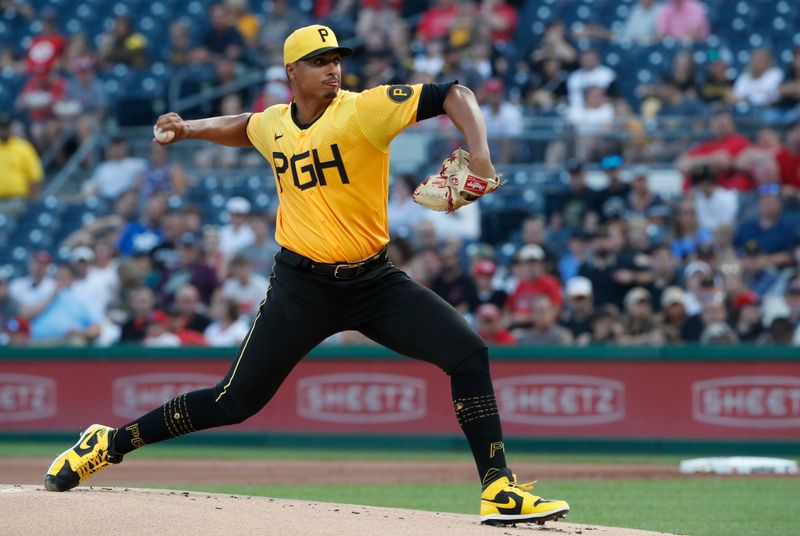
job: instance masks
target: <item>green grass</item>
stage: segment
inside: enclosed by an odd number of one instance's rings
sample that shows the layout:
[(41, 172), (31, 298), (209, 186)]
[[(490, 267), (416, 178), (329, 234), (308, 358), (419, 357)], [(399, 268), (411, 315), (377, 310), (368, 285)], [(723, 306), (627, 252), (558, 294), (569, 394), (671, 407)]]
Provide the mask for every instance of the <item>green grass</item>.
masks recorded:
[[(444, 463), (459, 461), (471, 461), (472, 457), (467, 448), (461, 451), (415, 451), (327, 449), (288, 449), (245, 447), (180, 445), (150, 445), (130, 455), (130, 459), (213, 459), (236, 460), (289, 460), (372, 461), (440, 461)], [(672, 455), (589, 454), (571, 453), (562, 454), (548, 453), (512, 453), (508, 454), (511, 461), (553, 463), (640, 463), (660, 465), (676, 465), (683, 457)], [(0, 458), (21, 457), (33, 457), (50, 458), (61, 452), (70, 446), (68, 442), (0, 442)]]
[[(769, 478), (748, 479), (706, 478), (642, 481), (577, 481), (549, 482), (536, 488), (545, 497), (565, 497), (573, 507), (567, 519), (571, 522), (634, 528), (697, 536), (761, 536), (797, 534), (800, 523), (800, 484), (797, 479)], [(189, 486), (192, 490), (380, 506), (477, 514), (478, 488), (475, 484), (440, 483), (427, 485), (413, 484), (309, 485), (243, 486)]]

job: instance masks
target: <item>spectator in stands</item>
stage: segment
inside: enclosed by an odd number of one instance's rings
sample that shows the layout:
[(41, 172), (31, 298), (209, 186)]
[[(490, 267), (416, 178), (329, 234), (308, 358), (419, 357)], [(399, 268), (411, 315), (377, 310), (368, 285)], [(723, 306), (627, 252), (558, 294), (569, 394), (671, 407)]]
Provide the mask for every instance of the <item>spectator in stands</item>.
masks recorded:
[(598, 220), (594, 211), (596, 193), (586, 183), (586, 175), (584, 165), (581, 161), (575, 160), (567, 161), (568, 184), (554, 193), (547, 195), (545, 205), (548, 226), (552, 229), (557, 229), (563, 227), (573, 232), (585, 228), (593, 228)]
[(611, 40), (626, 43), (632, 43), (642, 46), (648, 46), (653, 44), (657, 37), (656, 26), (662, 6), (654, 0), (639, 0), (630, 11), (626, 19), (618, 31), (594, 24), (587, 24), (578, 36), (592, 39)]
[(670, 208), (665, 202), (659, 194), (654, 192), (650, 187), (648, 177), (643, 170), (638, 170), (633, 177), (630, 183), (630, 192), (626, 201), (625, 212), (626, 219), (630, 219), (637, 218), (646, 219), (649, 223), (661, 226), (670, 215)]
[(423, 207), (413, 201), (412, 194), (418, 183), (418, 178), (412, 174), (401, 174), (394, 177), (391, 186), (391, 195), (388, 204), (389, 229), (392, 236), (408, 236), (412, 233), (414, 228), (427, 214)]
[(141, 344), (146, 347), (155, 347), (159, 348), (172, 347), (180, 347), (183, 343), (178, 336), (167, 329), (168, 321), (163, 323), (159, 322), (153, 322), (147, 325), (145, 337)]
[(105, 148), (106, 160), (96, 167), (93, 174), (83, 185), (83, 196), (99, 195), (108, 199), (115, 199), (124, 193), (135, 189), (138, 185), (147, 169), (147, 163), (145, 159), (131, 156), (129, 146), (124, 137), (114, 137)]
[(523, 132), (523, 115), (521, 107), (505, 98), (505, 85), (499, 78), (491, 78), (483, 85), (481, 93), (482, 99), (481, 108), (486, 124), (488, 138), (492, 141), (492, 151), (493, 157), (498, 164), (507, 164), (513, 161), (517, 154), (519, 138)]
[(155, 297), (152, 290), (145, 286), (139, 286), (131, 289), (127, 292), (127, 300), (130, 310), (130, 316), (122, 325), (121, 330), (120, 343), (139, 343), (143, 342), (147, 335), (147, 330), (150, 325), (155, 323), (160, 324), (165, 323), (167, 319), (165, 314), (161, 311), (155, 308)]
[(736, 126), (730, 113), (723, 111), (713, 115), (710, 121), (711, 140), (697, 144), (681, 155), (676, 163), (676, 167), (688, 177), (695, 171), (704, 167), (710, 167), (716, 174), (718, 184), (724, 188), (746, 191), (754, 188), (754, 181), (748, 176), (737, 171), (734, 166), (735, 157), (749, 146), (749, 140), (744, 136), (736, 132)]
[(182, 345), (204, 345), (205, 341), (203, 337), (204, 330), (211, 324), (211, 319), (202, 312), (202, 306), (198, 289), (190, 284), (184, 284), (175, 293), (175, 299), (170, 320), (171, 332), (178, 336)]
[(568, 39), (566, 33), (566, 27), (563, 21), (559, 20), (554, 20), (547, 23), (542, 39), (538, 47), (532, 51), (529, 59), (533, 65), (538, 65), (549, 60), (554, 60), (558, 62), (566, 68), (572, 70), (577, 64), (578, 54), (575, 47)]
[(756, 184), (766, 184), (779, 183), (781, 179), (780, 167), (777, 160), (779, 155), (783, 150), (779, 134), (773, 128), (761, 128), (757, 131), (755, 143), (737, 155), (734, 161), (735, 168), (755, 180)]
[(31, 143), (22, 138), (12, 135), (11, 126), (11, 118), (6, 112), (0, 112), (0, 166), (2, 170), (0, 177), (0, 213), (20, 214), (24, 208), (26, 199), (35, 200), (39, 197), (41, 183), (44, 173), (36, 150)]
[(303, 12), (293, 6), (286, 0), (265, 0), (263, 17), (260, 22), (259, 42), (264, 52), (263, 61), (264, 66), (275, 65), (283, 65), (282, 60), (283, 43), (288, 35), (296, 29), (311, 23)]
[(174, 269), (179, 263), (179, 259), (177, 247), (178, 241), (182, 234), (188, 230), (185, 224), (184, 216), (181, 211), (172, 210), (166, 213), (161, 220), (160, 231), (160, 240), (157, 245), (146, 248), (152, 261), (156, 270), (160, 272), (166, 269)]
[(230, 221), (220, 229), (220, 251), (228, 258), (232, 257), (238, 251), (254, 243), (255, 236), (248, 220), (251, 209), (250, 201), (242, 197), (232, 197), (226, 203), (226, 212)]
[(702, 324), (702, 331), (699, 338), (700, 344), (734, 344), (738, 342), (738, 337), (728, 323), (729, 317), (728, 311), (725, 302), (725, 295), (720, 292), (715, 292), (707, 299), (700, 317)]
[(9, 286), (9, 295), (20, 307), (20, 314), (26, 318), (31, 318), (31, 312), (32, 308), (41, 309), (40, 305), (48, 299), (56, 289), (56, 281), (48, 274), (52, 260), (51, 254), (43, 250), (33, 252), (28, 258), (27, 275), (13, 279)]
[(793, 195), (800, 193), (800, 121), (797, 121), (786, 130), (785, 137), (785, 143), (783, 149), (778, 151), (775, 157), (780, 171), (780, 181), (782, 185), (787, 192)]
[(685, 43), (692, 43), (705, 42), (710, 32), (710, 28), (705, 7), (702, 3), (696, 0), (670, 0), (662, 9), (656, 23), (656, 33), (660, 39), (669, 37)]
[(663, 120), (675, 117), (689, 117), (704, 116), (706, 113), (706, 106), (694, 96), (694, 91), (686, 91), (681, 88), (681, 84), (669, 75), (662, 80), (655, 90), (655, 95), (658, 101), (658, 109), (657, 116)]
[(59, 68), (59, 62), (67, 47), (67, 40), (60, 32), (58, 26), (58, 15), (55, 9), (48, 6), (41, 11), (39, 18), (41, 22), (41, 32), (31, 40), (26, 52), (26, 64), (28, 72), (34, 75), (41, 75)]
[(273, 257), (281, 247), (274, 240), (272, 230), (267, 216), (260, 214), (255, 214), (250, 217), (249, 222), (254, 234), (254, 242), (238, 251), (236, 255), (242, 255), (250, 264), (253, 272), (259, 276), (266, 277), (270, 275), (274, 261)]
[(496, 265), (494, 261), (490, 259), (478, 259), (474, 264), (472, 270), (473, 279), (475, 284), (477, 296), (477, 302), (481, 304), (490, 303), (501, 309), (505, 306), (508, 296), (505, 291), (494, 284), (494, 277), (496, 273)]
[(624, 332), (616, 339), (619, 345), (660, 346), (665, 342), (664, 333), (653, 313), (652, 297), (646, 288), (637, 286), (628, 291), (625, 297), (625, 315), (623, 321)]
[(601, 222), (606, 222), (612, 219), (618, 219), (624, 215), (631, 193), (631, 185), (623, 180), (623, 161), (621, 156), (617, 155), (612, 155), (602, 158), (600, 166), (606, 175), (607, 181), (606, 186), (602, 189), (598, 191), (594, 197), (594, 205), (593, 209), (599, 216)]
[(517, 338), (520, 344), (533, 345), (568, 346), (573, 344), (573, 337), (570, 331), (557, 323), (559, 307), (545, 294), (538, 294), (533, 297), (531, 323), (530, 327), (518, 330)]
[(576, 105), (571, 104), (567, 112), (567, 121), (576, 132), (575, 147), (575, 157), (581, 160), (594, 160), (608, 150), (608, 142), (606, 138), (611, 132), (614, 125), (615, 113), (614, 106), (609, 100), (605, 90), (599, 87), (590, 87), (585, 90), (585, 99)]
[(619, 258), (619, 252), (616, 248), (615, 241), (608, 228), (602, 228), (594, 235), (591, 246), (591, 254), (579, 270), (579, 275), (591, 280), (594, 294), (594, 306), (599, 307), (607, 302), (618, 306), (622, 304), (629, 283), (619, 283), (615, 277), (617, 270), (626, 269)]
[(666, 244), (657, 244), (650, 252), (649, 259), (649, 272), (646, 278), (648, 282), (644, 285), (652, 297), (654, 308), (660, 310), (662, 306), (664, 293), (670, 288), (680, 285), (680, 280), (677, 259), (673, 256), (671, 248)]
[(450, 245), (441, 252), (441, 266), (439, 274), (432, 280), (431, 289), (463, 314), (474, 312), (479, 303), (475, 283), (470, 276), (462, 268), (459, 256), (459, 250), (456, 246)]
[(171, 161), (170, 156), (171, 146), (151, 143), (150, 159), (146, 169), (143, 173), (139, 182), (139, 196), (141, 204), (156, 194), (175, 195), (180, 196), (184, 194), (189, 185), (190, 180), (183, 167), (178, 163)]
[(76, 60), (72, 65), (73, 76), (68, 80), (65, 99), (59, 107), (59, 116), (63, 119), (75, 121), (79, 143), (83, 143), (99, 125), (106, 113), (108, 105), (108, 96), (102, 83), (95, 75), (91, 58), (84, 57)]
[(110, 305), (115, 298), (119, 283), (112, 278), (105, 277), (100, 273), (92, 270), (95, 257), (93, 250), (87, 246), (78, 246), (69, 253), (69, 266), (73, 277), (71, 286), (73, 299), (81, 302), (95, 322), (100, 323), (105, 317)]
[(256, 98), (251, 109), (254, 113), (262, 111), (275, 104), (285, 104), (291, 101), (291, 91), (286, 81), (286, 76), (282, 67), (274, 66), (265, 70), (265, 83), (263, 89)]
[(464, 48), (447, 44), (445, 48), (444, 59), (444, 63), (440, 73), (436, 80), (442, 82), (457, 80), (468, 87), (477, 88), (481, 86), (483, 82), (483, 78), (479, 72), (465, 61), (464, 56)]
[(39, 344), (60, 344), (85, 345), (90, 343), (100, 335), (101, 328), (82, 300), (78, 299), (72, 286), (73, 280), (72, 270), (67, 266), (61, 266), (57, 269), (55, 288), (47, 298), (30, 310), (31, 324), (31, 340)]
[(795, 274), (788, 282), (784, 290), (783, 296), (788, 312), (788, 317), (793, 327), (800, 330), (800, 275)]
[(451, 26), (457, 14), (458, 4), (457, 0), (435, 0), (432, 6), (428, 7), (419, 20), (416, 33), (418, 41), (425, 42), (434, 39), (445, 38), (449, 35)]
[(761, 345), (786, 345), (797, 344), (794, 340), (794, 333), (789, 319), (783, 316), (775, 316), (769, 324), (768, 329), (758, 338), (757, 343)]
[(591, 234), (581, 231), (570, 233), (567, 242), (567, 251), (562, 254), (558, 261), (558, 272), (562, 281), (566, 281), (578, 275), (581, 265), (585, 263), (589, 255)]
[(729, 75), (730, 57), (730, 52), (714, 49), (709, 49), (706, 53), (706, 62), (707, 70), (705, 78), (698, 86), (698, 95), (706, 104), (713, 105), (718, 105), (731, 101), (734, 81)]
[(734, 191), (725, 189), (718, 186), (715, 175), (709, 167), (702, 167), (695, 170), (691, 175), (692, 191), (697, 222), (699, 230), (714, 233), (722, 227), (733, 227), (739, 209), (738, 194)]
[(537, 216), (528, 216), (521, 223), (519, 248), (532, 244), (541, 247), (545, 255), (545, 270), (550, 273), (555, 272), (555, 266), (558, 259), (558, 256), (554, 248), (558, 247), (556, 242), (547, 227), (544, 218)]
[(496, 305), (492, 303), (483, 303), (477, 309), (475, 314), (477, 326), (477, 331), (480, 337), (489, 345), (508, 346), (516, 345), (516, 339), (509, 330), (503, 327), (501, 319), (501, 309)]
[(12, 271), (4, 267), (0, 267), (0, 346), (24, 344), (27, 338), (29, 327), (26, 320), (20, 316), (19, 309), (19, 305), (9, 292), (9, 283)]
[(59, 74), (57, 70), (52, 70), (31, 76), (24, 86), (16, 101), (16, 108), (24, 112), (28, 122), (30, 137), (35, 146), (42, 152), (47, 149), (60, 133), (61, 127), (56, 114), (57, 105), (65, 99), (67, 85), (66, 79)]
[(612, 304), (605, 304), (596, 312), (591, 321), (592, 327), (592, 331), (590, 344), (594, 346), (605, 345), (612, 345), (616, 344), (617, 338), (623, 333), (624, 329), (620, 321), (620, 312), (618, 307)]
[(761, 185), (758, 190), (759, 195), (758, 204), (758, 217), (744, 222), (737, 229), (734, 240), (734, 245), (741, 251), (746, 248), (759, 254), (759, 263), (762, 267), (775, 269), (787, 266), (792, 263), (791, 253), (797, 238), (797, 230), (783, 218), (780, 186), (776, 184)]
[(194, 53), (194, 60), (201, 62), (214, 62), (221, 61), (236, 63), (242, 59), (244, 52), (244, 40), (235, 25), (230, 9), (224, 4), (212, 4), (209, 11), (210, 26), (202, 39), (200, 47)]
[(764, 330), (763, 325), (763, 320), (762, 303), (760, 298), (755, 292), (748, 290), (736, 297), (733, 304), (734, 316), (733, 326), (738, 339), (742, 342), (753, 343), (757, 340)]
[(580, 54), (580, 67), (569, 75), (567, 82), (569, 103), (571, 108), (576, 109), (586, 108), (585, 99), (590, 88), (600, 88), (607, 94), (612, 96), (616, 94), (616, 73), (610, 68), (601, 64), (599, 52), (595, 49), (588, 49)]
[(681, 342), (687, 340), (685, 330), (689, 318), (684, 304), (685, 294), (684, 290), (678, 286), (671, 286), (664, 289), (660, 300), (662, 319), (661, 326), (664, 332), (664, 336), (667, 341), (674, 343)]
[(780, 96), (779, 89), (784, 77), (783, 72), (775, 66), (771, 52), (765, 48), (760, 48), (752, 51), (748, 68), (736, 79), (733, 89), (733, 103), (745, 102), (755, 107), (767, 107), (777, 102)]
[(175, 268), (165, 270), (159, 283), (158, 292), (161, 298), (161, 304), (167, 306), (172, 303), (173, 299), (177, 300), (177, 292), (186, 285), (192, 286), (193, 292), (197, 293), (202, 303), (208, 303), (214, 291), (219, 286), (217, 276), (214, 270), (202, 261), (201, 256), (200, 239), (192, 233), (185, 232), (180, 238), (178, 244), (179, 263)]
[(185, 66), (193, 63), (193, 52), (194, 48), (192, 43), (190, 26), (184, 20), (179, 20), (172, 23), (169, 28), (169, 47), (164, 51), (166, 54), (165, 60), (171, 65), (176, 66)]
[(535, 314), (533, 304), (536, 296), (545, 295), (556, 308), (556, 315), (563, 302), (560, 285), (557, 280), (545, 271), (545, 253), (542, 247), (536, 244), (527, 244), (519, 249), (516, 255), (513, 270), (517, 278), (517, 282), (507, 301), (506, 306), (511, 321), (510, 328), (531, 327)]
[(134, 31), (131, 19), (126, 15), (116, 15), (114, 21), (112, 29), (101, 37), (100, 54), (101, 60), (106, 66), (110, 67), (116, 64), (123, 64), (137, 69), (145, 67), (149, 61), (147, 53), (147, 38), (142, 34)]
[(89, 42), (89, 38), (85, 32), (77, 32), (70, 35), (68, 44), (64, 56), (63, 62), (65, 66), (74, 66), (80, 63), (88, 62), (93, 68), (97, 60), (94, 52)]
[(800, 46), (796, 46), (793, 51), (792, 60), (785, 74), (783, 83), (779, 87), (780, 100), (776, 104), (777, 107), (785, 111), (784, 117), (791, 121), (797, 121), (800, 117)]
[(202, 263), (211, 268), (217, 276), (218, 280), (222, 281), (227, 278), (228, 264), (228, 258), (221, 250), (221, 238), (218, 226), (212, 225), (205, 225), (202, 230), (201, 247), (202, 252), (201, 257)]
[(239, 346), (248, 334), (250, 326), (240, 317), (240, 308), (235, 299), (216, 293), (212, 300), (209, 312), (213, 321), (205, 328), (203, 335), (209, 346), (219, 347), (228, 346)]
[(122, 230), (118, 245), (119, 252), (125, 256), (130, 255), (135, 251), (149, 251), (157, 246), (163, 240), (162, 223), (167, 211), (166, 197), (162, 195), (157, 195), (147, 200), (141, 221), (129, 221)]
[(532, 107), (535, 111), (545, 114), (553, 114), (567, 102), (567, 74), (560, 61), (553, 59), (548, 59), (541, 62), (529, 82), (523, 89), (524, 96), (523, 101), (528, 107)]
[(479, 16), (490, 32), (490, 40), (492, 44), (507, 43), (513, 39), (518, 20), (518, 14), (516, 8), (508, 3), (506, 0), (482, 0), (480, 3), (480, 9)]
[(230, 277), (224, 281), (221, 288), (222, 296), (233, 300), (238, 305), (239, 315), (253, 318), (258, 311), (260, 304), (265, 297), (265, 293), (269, 283), (265, 277), (252, 272), (252, 268), (247, 258), (240, 254), (236, 254), (229, 263)]
[(233, 25), (242, 37), (247, 48), (252, 48), (256, 46), (258, 39), (260, 22), (258, 17), (250, 11), (250, 6), (248, 0), (225, 0), (224, 4), (229, 9), (231, 18)]
[(561, 324), (570, 331), (577, 345), (584, 346), (590, 342), (592, 331), (592, 319), (595, 313), (593, 301), (593, 291), (591, 281), (585, 277), (577, 276), (567, 280), (565, 287), (566, 305), (561, 314)]
[(684, 260), (696, 258), (697, 254), (701, 247), (710, 244), (713, 237), (711, 232), (700, 227), (697, 218), (697, 211), (693, 199), (683, 199), (678, 204), (676, 211), (676, 217), (674, 221), (672, 236), (672, 251), (674, 256), (679, 259)]

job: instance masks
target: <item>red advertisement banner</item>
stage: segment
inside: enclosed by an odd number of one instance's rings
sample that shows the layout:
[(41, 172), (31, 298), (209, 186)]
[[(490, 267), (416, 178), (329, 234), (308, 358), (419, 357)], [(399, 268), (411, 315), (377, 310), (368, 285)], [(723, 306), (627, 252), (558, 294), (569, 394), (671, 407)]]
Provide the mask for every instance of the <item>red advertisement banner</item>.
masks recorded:
[[(497, 398), (507, 436), (609, 438), (761, 439), (800, 440), (800, 362), (584, 361), (542, 361), (496, 360), (492, 365)], [(248, 421), (225, 430), (239, 430), (301, 433), (420, 434), (457, 434), (459, 430), (452, 409), (448, 377), (433, 366), (416, 361), (327, 359), (301, 361), (269, 405)], [(78, 429), (94, 421), (119, 426), (182, 392), (214, 385), (229, 367), (226, 360), (123, 361), (72, 360), (0, 361), (0, 431)]]

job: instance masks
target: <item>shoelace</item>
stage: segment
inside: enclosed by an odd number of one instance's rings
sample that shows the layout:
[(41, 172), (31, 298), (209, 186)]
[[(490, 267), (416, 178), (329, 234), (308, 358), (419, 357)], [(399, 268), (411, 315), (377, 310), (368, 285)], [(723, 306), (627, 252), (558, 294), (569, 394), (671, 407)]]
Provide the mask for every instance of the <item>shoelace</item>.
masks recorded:
[(516, 474), (512, 474), (512, 479), (509, 483), (511, 486), (528, 492), (532, 491), (537, 481), (534, 481), (525, 483), (521, 483), (517, 482)]

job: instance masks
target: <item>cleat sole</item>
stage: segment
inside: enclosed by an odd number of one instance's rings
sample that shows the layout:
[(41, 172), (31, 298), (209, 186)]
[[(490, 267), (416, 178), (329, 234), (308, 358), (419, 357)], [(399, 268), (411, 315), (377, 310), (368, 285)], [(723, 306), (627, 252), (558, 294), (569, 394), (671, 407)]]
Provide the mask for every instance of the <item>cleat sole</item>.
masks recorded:
[(563, 510), (555, 511), (542, 516), (525, 516), (521, 515), (517, 516), (509, 515), (491, 517), (481, 520), (481, 524), (492, 526), (505, 526), (520, 523), (535, 523), (542, 526), (548, 521), (556, 521), (566, 516), (570, 509), (565, 509)]

